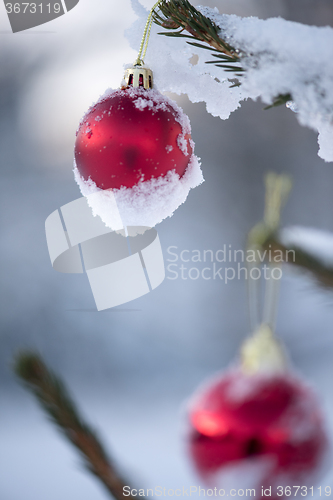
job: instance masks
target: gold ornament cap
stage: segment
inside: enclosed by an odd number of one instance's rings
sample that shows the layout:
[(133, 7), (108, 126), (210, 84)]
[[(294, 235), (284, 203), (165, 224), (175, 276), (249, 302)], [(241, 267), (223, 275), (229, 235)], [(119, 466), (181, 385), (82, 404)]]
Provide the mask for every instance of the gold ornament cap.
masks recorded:
[(275, 373), (284, 372), (287, 367), (287, 359), (283, 348), (279, 341), (274, 336), (270, 326), (266, 324), (262, 324), (254, 334), (243, 343), (241, 350), (241, 363), (243, 371), (248, 374), (263, 373)]
[(138, 65), (134, 65), (134, 66), (126, 69), (124, 77), (124, 83), (126, 87), (131, 86), (135, 88), (140, 87), (147, 89), (153, 89), (153, 72), (148, 68), (144, 66)]

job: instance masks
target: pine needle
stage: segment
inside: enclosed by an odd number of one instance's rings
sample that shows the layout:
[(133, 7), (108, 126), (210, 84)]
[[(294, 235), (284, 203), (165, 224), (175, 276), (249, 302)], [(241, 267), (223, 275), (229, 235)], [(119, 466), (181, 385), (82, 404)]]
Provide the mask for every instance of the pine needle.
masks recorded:
[[(212, 50), (216, 53), (211, 55), (218, 58), (217, 53), (230, 65), (226, 69), (233, 71), (233, 67), (229, 64), (239, 63), (234, 69), (235, 73), (244, 70), (239, 66), (240, 58), (236, 50), (220, 37), (220, 30), (216, 24), (202, 14), (186, 0), (163, 0), (152, 15), (154, 23), (168, 30), (175, 30), (159, 33), (166, 36), (181, 37), (191, 38), (204, 43), (190, 42), (186, 43), (200, 48)], [(214, 63), (220, 67), (224, 67), (223, 61), (219, 61), (219, 64)], [(189, 35), (183, 33), (184, 29)]]
[[(207, 64), (212, 64), (223, 69), (226, 73), (230, 73), (234, 72), (235, 76), (241, 78), (244, 74), (245, 70), (241, 65), (241, 58), (243, 54), (223, 39), (223, 34), (218, 26), (212, 21), (201, 13), (187, 0), (162, 0), (152, 15), (153, 22), (167, 30), (157, 34), (172, 37), (192, 38), (197, 41), (188, 41), (187, 43), (196, 47), (213, 51), (212, 57), (216, 57), (222, 59), (219, 61), (207, 61)], [(263, 109), (268, 109), (282, 105), (293, 98), (288, 92), (287, 94), (279, 95), (274, 99), (272, 104)], [(241, 82), (239, 82), (230, 87), (240, 86)], [(183, 33), (185, 31), (188, 35)]]

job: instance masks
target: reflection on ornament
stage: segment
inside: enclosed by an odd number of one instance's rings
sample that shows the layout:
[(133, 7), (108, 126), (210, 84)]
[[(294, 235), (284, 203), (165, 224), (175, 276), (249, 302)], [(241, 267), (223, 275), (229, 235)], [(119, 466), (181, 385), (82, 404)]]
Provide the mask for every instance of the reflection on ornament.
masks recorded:
[(96, 104), (92, 106), (82, 120), (77, 133), (75, 148), (75, 158), (77, 167), (81, 175), (86, 181), (91, 180), (101, 189), (119, 188), (124, 187), (131, 188), (142, 180), (145, 181), (162, 176), (173, 170), (181, 177), (184, 173), (193, 153), (193, 142), (191, 141), (189, 120), (175, 103), (161, 94), (156, 89), (129, 88), (108, 91)]

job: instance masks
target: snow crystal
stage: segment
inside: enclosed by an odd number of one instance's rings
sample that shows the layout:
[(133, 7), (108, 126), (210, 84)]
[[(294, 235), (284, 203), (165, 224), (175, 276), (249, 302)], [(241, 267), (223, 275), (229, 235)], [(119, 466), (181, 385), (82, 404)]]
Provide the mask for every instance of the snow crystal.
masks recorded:
[[(184, 39), (156, 35), (162, 29), (153, 24), (150, 44), (147, 53), (146, 64), (154, 70), (154, 80), (161, 91), (169, 91), (179, 94), (186, 93), (192, 102), (205, 101), (208, 113), (226, 120), (231, 113), (239, 107), (240, 102), (248, 98), (256, 99), (260, 97), (266, 103), (270, 105), (279, 94), (291, 94), (300, 124), (307, 126), (319, 132), (319, 156), (326, 161), (333, 161), (333, 28), (308, 26), (278, 18), (263, 20), (254, 17), (243, 18), (233, 15), (221, 15), (216, 8), (196, 7), (206, 16), (215, 22), (221, 29), (224, 38), (243, 55), (241, 64), (247, 70), (241, 78), (242, 86), (230, 88), (230, 74), (214, 65), (206, 65), (205, 61), (210, 57), (207, 50), (188, 45)], [(132, 0), (132, 6), (139, 18), (126, 33), (133, 48), (138, 48), (148, 13), (137, 0)], [(197, 63), (192, 65), (193, 55), (198, 57)]]
[(297, 226), (292, 226), (280, 230), (279, 237), (284, 246), (291, 247), (296, 247), (306, 252), (325, 263), (324, 265), (333, 266), (333, 234), (328, 232), (316, 229)]
[(135, 107), (140, 110), (142, 111), (143, 110), (146, 108), (151, 109), (154, 107), (154, 103), (152, 100), (148, 100), (143, 98), (138, 98), (134, 103)]
[(88, 203), (92, 210), (94, 216), (100, 216), (105, 225), (114, 230), (120, 229), (119, 224), (119, 213), (121, 218), (123, 226), (144, 226), (153, 227), (167, 217), (171, 217), (176, 209), (185, 201), (191, 188), (200, 185), (203, 181), (199, 160), (196, 156), (192, 155), (184, 175), (180, 178), (176, 171), (169, 171), (166, 176), (151, 179), (147, 181), (141, 181), (131, 188), (123, 187), (119, 189), (101, 190), (91, 179), (87, 181), (82, 178), (76, 166), (74, 166), (75, 179), (80, 188), (82, 195), (87, 197)]
[(177, 144), (179, 148), (183, 153), (186, 156), (188, 156), (187, 143), (186, 139), (184, 135), (185, 134), (179, 134), (177, 138)]
[(290, 110), (296, 113), (298, 112), (298, 109), (294, 101), (287, 101), (286, 103), (286, 107), (290, 109), (292, 109)]

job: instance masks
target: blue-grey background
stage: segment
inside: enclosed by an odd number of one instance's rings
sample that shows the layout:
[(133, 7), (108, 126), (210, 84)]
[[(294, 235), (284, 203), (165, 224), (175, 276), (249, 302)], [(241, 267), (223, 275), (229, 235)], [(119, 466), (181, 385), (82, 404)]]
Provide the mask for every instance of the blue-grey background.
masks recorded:
[[(73, 179), (72, 160), (76, 125), (87, 107), (109, 86), (118, 87), (122, 74), (122, 65), (136, 58), (123, 33), (135, 19), (128, 0), (82, 0), (71, 12), (50, 23), (26, 32), (12, 34), (3, 4), (0, 5), (0, 68), (1, 254), (0, 439), (0, 500), (100, 500), (108, 498), (101, 485), (81, 469), (79, 458), (46, 419), (32, 398), (17, 382), (11, 370), (12, 358), (20, 349), (29, 348), (39, 351), (53, 368), (64, 377), (85, 415), (99, 430), (106, 444), (124, 472), (139, 487), (165, 486), (170, 489), (199, 483), (186, 458), (184, 440), (186, 399), (205, 378), (228, 365), (235, 358), (240, 343), (249, 332), (245, 283), (236, 280), (226, 285), (219, 281), (167, 280), (151, 294), (116, 309), (97, 313), (86, 275), (60, 275), (51, 268), (44, 233), (44, 221), (51, 212), (81, 195)], [(299, 224), (333, 231), (333, 164), (327, 164), (317, 157), (316, 133), (299, 126), (293, 113), (283, 107), (263, 112), (261, 102), (247, 102), (225, 122), (207, 115), (204, 104), (193, 105), (184, 96), (177, 99), (191, 119), (197, 155), (201, 157), (206, 183), (190, 193), (188, 200), (173, 216), (157, 227), (164, 253), (171, 244), (181, 249), (220, 249), (224, 244), (243, 249), (247, 231), (262, 217), (264, 199), (263, 176), (268, 169), (291, 172), (294, 180), (294, 189), (283, 215), (284, 225)], [(322, 291), (305, 276), (288, 274), (282, 284), (277, 331), (285, 343), (296, 368), (317, 389), (326, 415), (329, 434), (333, 434), (333, 397), (331, 388), (333, 352), (333, 293)], [(280, 15), (288, 19), (321, 25), (333, 24), (333, 6), (331, 0), (215, 0), (221, 12), (267, 17)], [(333, 485), (332, 473), (327, 475), (321, 485)], [(146, 0), (145, 5), (150, 8), (153, 2)]]

